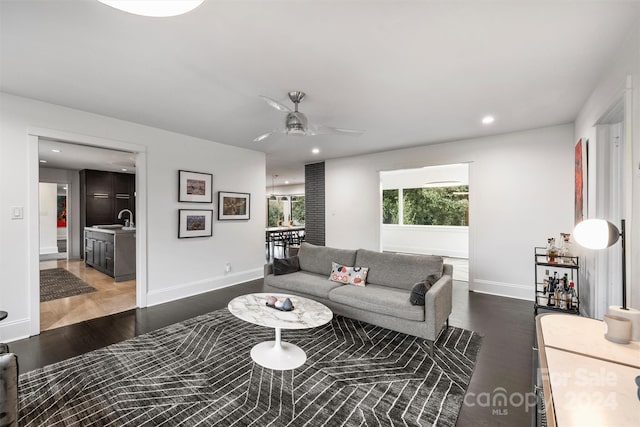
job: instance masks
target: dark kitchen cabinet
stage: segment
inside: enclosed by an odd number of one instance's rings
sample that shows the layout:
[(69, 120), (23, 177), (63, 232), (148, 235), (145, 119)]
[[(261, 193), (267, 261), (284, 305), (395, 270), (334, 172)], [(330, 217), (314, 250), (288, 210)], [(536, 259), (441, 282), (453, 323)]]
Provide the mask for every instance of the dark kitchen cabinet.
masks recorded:
[[(135, 175), (86, 169), (80, 171), (80, 230), (97, 225), (114, 224), (124, 224), (124, 219), (129, 219), (129, 215), (123, 215), (122, 219), (117, 218), (119, 212), (127, 208), (135, 215)], [(85, 241), (81, 238), (81, 254), (85, 254), (84, 246)]]
[(115, 278), (115, 282), (134, 279), (136, 276), (135, 245), (135, 230), (109, 230), (85, 229), (84, 234), (85, 256), (85, 263), (99, 271)]

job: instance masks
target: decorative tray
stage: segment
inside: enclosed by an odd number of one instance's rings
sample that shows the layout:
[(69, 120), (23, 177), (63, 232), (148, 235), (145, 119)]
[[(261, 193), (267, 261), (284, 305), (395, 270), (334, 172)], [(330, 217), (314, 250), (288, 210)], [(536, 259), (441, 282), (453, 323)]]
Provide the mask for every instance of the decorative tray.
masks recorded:
[(295, 306), (291, 306), (291, 308), (290, 309), (286, 309), (277, 307), (274, 305), (267, 303), (266, 302), (266, 306), (277, 310), (286, 312), (293, 311), (295, 308)]

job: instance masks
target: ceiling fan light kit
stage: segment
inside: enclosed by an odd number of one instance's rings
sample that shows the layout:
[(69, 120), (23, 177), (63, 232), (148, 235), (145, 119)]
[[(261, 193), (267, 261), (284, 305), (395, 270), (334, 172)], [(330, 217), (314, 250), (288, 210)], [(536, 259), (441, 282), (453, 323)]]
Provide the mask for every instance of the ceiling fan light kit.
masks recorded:
[(99, 2), (119, 10), (133, 14), (151, 17), (168, 17), (180, 15), (189, 12), (202, 4), (204, 0), (98, 0)]
[(306, 95), (303, 91), (292, 91), (288, 93), (289, 100), (294, 104), (294, 110), (271, 98), (264, 96), (260, 96), (267, 104), (279, 111), (287, 113), (284, 128), (271, 131), (257, 137), (252, 141), (257, 142), (262, 141), (275, 133), (283, 133), (288, 135), (305, 136), (312, 136), (324, 134), (334, 134), (338, 135), (359, 136), (365, 131), (351, 129), (335, 128), (329, 126), (309, 124), (307, 117), (303, 113), (298, 111), (298, 106)]

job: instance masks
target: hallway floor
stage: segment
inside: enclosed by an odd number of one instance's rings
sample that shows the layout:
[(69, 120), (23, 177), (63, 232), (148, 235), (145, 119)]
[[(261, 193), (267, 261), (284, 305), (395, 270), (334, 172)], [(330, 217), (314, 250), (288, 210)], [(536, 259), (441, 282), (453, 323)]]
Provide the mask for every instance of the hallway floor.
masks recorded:
[(40, 303), (40, 325), (41, 331), (52, 329), (129, 310), (136, 307), (136, 281), (132, 280), (120, 282), (115, 282), (113, 278), (85, 265), (83, 260), (64, 260), (50, 260), (40, 262), (40, 270), (55, 268), (63, 268), (69, 271), (96, 289), (96, 292), (53, 300)]

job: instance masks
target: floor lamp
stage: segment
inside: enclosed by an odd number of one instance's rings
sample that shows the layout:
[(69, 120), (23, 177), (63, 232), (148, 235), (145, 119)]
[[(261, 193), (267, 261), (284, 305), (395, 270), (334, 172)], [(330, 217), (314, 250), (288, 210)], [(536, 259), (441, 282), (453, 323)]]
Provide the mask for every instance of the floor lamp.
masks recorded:
[(591, 249), (604, 249), (613, 245), (621, 239), (622, 249), (622, 307), (612, 306), (609, 307), (609, 314), (628, 318), (632, 324), (632, 339), (637, 341), (640, 340), (640, 311), (627, 307), (626, 282), (626, 263), (625, 220), (621, 219), (621, 228), (619, 229), (612, 223), (608, 221), (600, 219), (591, 219), (580, 222), (575, 228), (573, 234), (577, 243), (586, 248)]

